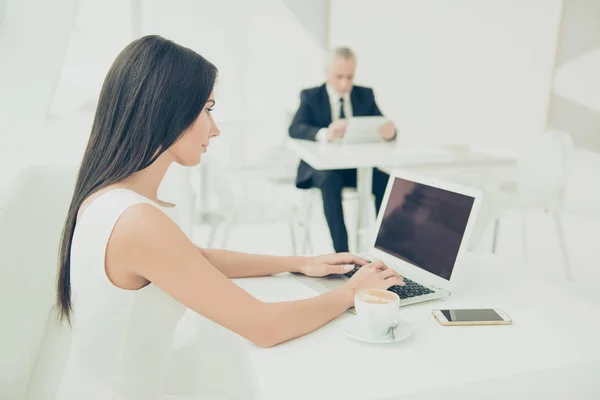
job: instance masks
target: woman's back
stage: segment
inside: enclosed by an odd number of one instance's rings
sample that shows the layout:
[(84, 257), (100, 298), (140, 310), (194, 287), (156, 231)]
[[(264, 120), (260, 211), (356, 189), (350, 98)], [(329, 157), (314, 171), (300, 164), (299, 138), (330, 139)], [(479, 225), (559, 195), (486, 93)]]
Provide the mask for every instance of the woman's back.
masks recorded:
[(108, 278), (105, 268), (105, 256), (108, 242), (115, 225), (124, 211), (130, 207), (142, 203), (152, 204), (167, 214), (171, 211), (130, 190), (114, 189), (98, 195), (83, 211), (76, 225), (71, 248), (71, 266), (70, 273), (73, 313), (71, 317), (73, 336), (69, 357), (56, 400), (103, 399), (150, 399), (161, 398), (164, 368), (171, 348), (177, 323), (184, 313), (185, 307), (151, 284), (137, 290), (128, 290), (117, 287)]

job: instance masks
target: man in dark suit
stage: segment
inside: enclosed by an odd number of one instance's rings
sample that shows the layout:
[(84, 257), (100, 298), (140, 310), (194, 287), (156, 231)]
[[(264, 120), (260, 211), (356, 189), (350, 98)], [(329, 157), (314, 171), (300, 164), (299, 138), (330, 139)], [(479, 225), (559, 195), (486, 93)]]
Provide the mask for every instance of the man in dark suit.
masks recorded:
[[(354, 116), (381, 116), (382, 114), (375, 101), (372, 89), (353, 85), (356, 66), (356, 57), (349, 48), (336, 48), (333, 53), (328, 67), (326, 83), (318, 87), (307, 89), (301, 92), (301, 102), (289, 129), (289, 133), (292, 138), (324, 142), (333, 141), (343, 137), (347, 126), (347, 118)], [(301, 160), (298, 170), (296, 186), (302, 189), (317, 187), (321, 189), (325, 214), (336, 252), (348, 252), (348, 238), (344, 220), (341, 195), (343, 187), (356, 187), (356, 169), (317, 171)], [(374, 168), (372, 190), (375, 197), (376, 212), (379, 212), (389, 175)], [(396, 136), (396, 127), (391, 121), (379, 128), (379, 134), (386, 140), (394, 140)]]

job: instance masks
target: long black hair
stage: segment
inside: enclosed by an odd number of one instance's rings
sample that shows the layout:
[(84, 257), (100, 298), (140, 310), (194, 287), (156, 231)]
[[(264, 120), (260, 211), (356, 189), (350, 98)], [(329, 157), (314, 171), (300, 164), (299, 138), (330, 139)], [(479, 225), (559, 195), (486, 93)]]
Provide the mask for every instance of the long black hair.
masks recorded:
[(198, 54), (191, 50), (159, 36), (151, 35), (133, 41), (115, 59), (103, 83), (89, 141), (80, 168), (60, 244), (57, 283), (57, 304), (60, 318), (70, 321), (71, 309), (70, 259), (71, 247), (78, 211), (84, 200), (94, 192), (120, 181), (152, 164), (161, 154), (177, 141), (198, 116), (209, 98), (217, 77), (217, 68)]

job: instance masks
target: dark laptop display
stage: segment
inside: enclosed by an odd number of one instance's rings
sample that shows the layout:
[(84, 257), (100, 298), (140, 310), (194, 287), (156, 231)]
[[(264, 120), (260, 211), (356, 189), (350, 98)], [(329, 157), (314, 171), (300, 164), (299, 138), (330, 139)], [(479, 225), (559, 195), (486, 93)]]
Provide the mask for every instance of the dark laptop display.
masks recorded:
[(450, 279), (472, 208), (474, 204), (474, 197), (398, 178), (391, 178), (393, 181), (390, 195), (385, 210), (381, 210), (384, 214), (375, 243), (375, 248), (394, 256), (447, 280)]

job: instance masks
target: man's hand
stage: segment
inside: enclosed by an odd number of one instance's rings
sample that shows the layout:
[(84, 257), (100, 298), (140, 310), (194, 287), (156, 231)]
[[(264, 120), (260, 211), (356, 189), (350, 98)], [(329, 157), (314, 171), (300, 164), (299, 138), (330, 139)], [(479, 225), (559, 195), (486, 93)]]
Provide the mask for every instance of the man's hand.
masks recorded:
[(392, 140), (395, 138), (396, 134), (396, 128), (393, 122), (390, 121), (380, 127), (379, 130), (379, 134), (386, 140)]
[(328, 130), (328, 134), (327, 138), (329, 142), (330, 141), (340, 138), (344, 136), (347, 126), (347, 119), (340, 119), (335, 121), (334, 121), (329, 125)]

